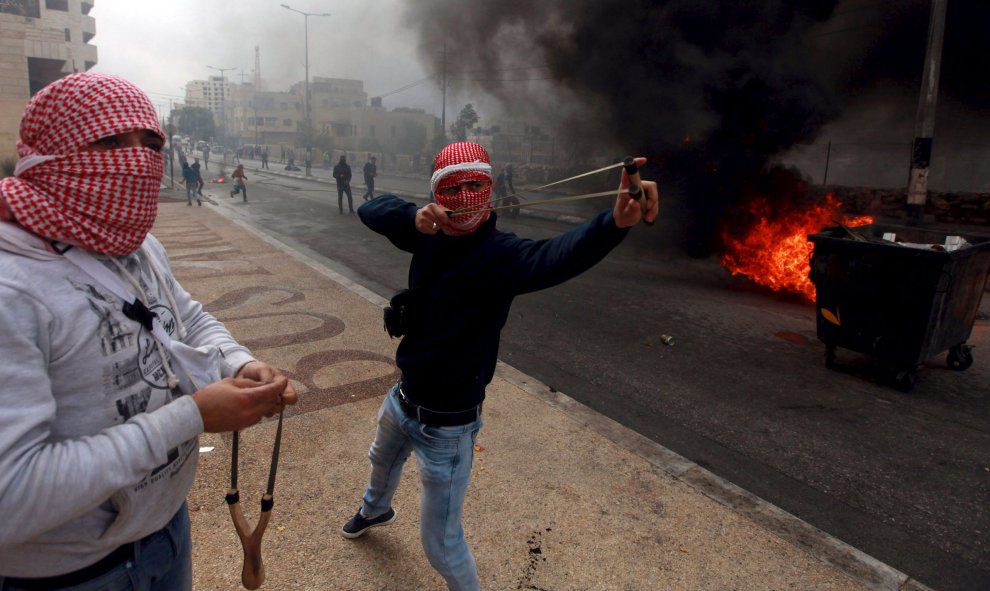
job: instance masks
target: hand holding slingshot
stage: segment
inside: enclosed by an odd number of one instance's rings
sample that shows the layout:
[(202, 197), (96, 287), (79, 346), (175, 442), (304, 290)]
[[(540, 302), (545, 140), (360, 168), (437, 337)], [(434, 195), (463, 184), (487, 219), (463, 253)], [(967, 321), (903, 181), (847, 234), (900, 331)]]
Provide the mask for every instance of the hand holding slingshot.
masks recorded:
[(655, 219), (647, 219), (648, 196), (644, 190), (638, 167), (637, 159), (627, 155), (621, 162), (583, 173), (564, 179), (556, 181), (525, 191), (518, 191), (502, 198), (504, 200), (518, 196), (523, 192), (533, 192), (572, 181), (580, 178), (597, 174), (620, 167), (624, 169), (628, 183), (625, 187), (620, 187), (618, 191), (612, 190), (576, 195), (561, 197), (493, 207), (486, 206), (482, 208), (468, 209), (461, 209), (446, 212), (447, 216), (455, 216), (472, 214), (481, 211), (498, 211), (523, 208), (557, 203), (582, 200), (625, 193), (638, 202), (643, 209), (643, 222), (649, 225), (655, 224)]

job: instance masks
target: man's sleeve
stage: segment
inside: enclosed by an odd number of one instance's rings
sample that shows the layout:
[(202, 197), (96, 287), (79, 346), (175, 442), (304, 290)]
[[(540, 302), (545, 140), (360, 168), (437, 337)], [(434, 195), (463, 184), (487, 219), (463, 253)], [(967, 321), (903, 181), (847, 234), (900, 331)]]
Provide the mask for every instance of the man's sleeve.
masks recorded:
[(415, 216), (418, 209), (417, 205), (403, 200), (393, 195), (383, 195), (362, 204), (358, 209), (358, 214), (363, 223), (372, 230), (386, 237), (397, 247), (407, 252), (415, 253), (425, 244), (427, 237), (415, 229)]
[(630, 229), (616, 227), (611, 209), (605, 210), (588, 222), (554, 238), (536, 241), (518, 238), (510, 251), (513, 258), (507, 266), (509, 270), (504, 280), (518, 294), (540, 290), (562, 283), (588, 270), (600, 261), (625, 238)]

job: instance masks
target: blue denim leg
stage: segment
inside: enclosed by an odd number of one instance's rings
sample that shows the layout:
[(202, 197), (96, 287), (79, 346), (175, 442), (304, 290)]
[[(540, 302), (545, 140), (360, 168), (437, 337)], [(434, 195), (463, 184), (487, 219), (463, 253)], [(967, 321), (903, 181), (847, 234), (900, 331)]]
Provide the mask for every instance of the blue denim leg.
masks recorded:
[(469, 424), (451, 427), (428, 427), (406, 416), (399, 405), (397, 394), (398, 386), (394, 386), (386, 397), (379, 412), (377, 432), (369, 454), (372, 464), (372, 474), (361, 512), (366, 517), (375, 518), (389, 509), (400, 480), (402, 469), (411, 452), (415, 451), (419, 465), (422, 488), (420, 520), (420, 535), (423, 548), (431, 564), (442, 575), (451, 591), (474, 591), (480, 589), (475, 560), (465, 539), (461, 519), (465, 497), (470, 480), (475, 441), (482, 424), (480, 419)]
[(461, 521), (464, 502), (470, 480), (475, 441), (482, 424), (481, 419), (467, 425), (448, 427), (429, 427), (410, 420), (418, 429), (411, 434), (420, 469), (422, 487), (420, 536), (423, 547), (430, 562), (446, 580), (449, 589), (457, 591), (471, 591), (480, 589), (475, 560), (465, 539)]
[(161, 591), (183, 591), (192, 589), (192, 545), (190, 525), (187, 504), (184, 502), (174, 517), (162, 531), (142, 541), (139, 552), (135, 559), (133, 574), (136, 590)]
[(404, 465), (412, 451), (412, 443), (402, 429), (402, 421), (406, 419), (396, 400), (398, 385), (394, 385), (385, 398), (379, 411), (376, 436), (369, 452), (371, 463), (371, 474), (368, 487), (363, 497), (363, 505), (361, 512), (365, 517), (374, 518), (387, 512), (391, 506), (394, 494), (399, 484)]
[[(134, 558), (100, 576), (78, 585), (62, 588), (62, 591), (191, 591), (192, 584), (191, 534), (187, 506), (185, 502), (166, 527), (138, 543)], [(0, 587), (4, 591), (20, 591), (19, 587), (4, 582)]]

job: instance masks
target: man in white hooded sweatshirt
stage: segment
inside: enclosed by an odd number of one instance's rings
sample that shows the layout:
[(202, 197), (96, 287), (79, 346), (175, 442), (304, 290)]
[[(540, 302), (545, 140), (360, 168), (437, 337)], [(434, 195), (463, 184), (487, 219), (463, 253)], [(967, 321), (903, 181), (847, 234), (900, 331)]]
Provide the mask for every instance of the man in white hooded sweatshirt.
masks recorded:
[(152, 103), (138, 87), (113, 75), (74, 74), (48, 85), (31, 99), (22, 118), (15, 176), (0, 181), (0, 504), (0, 590), (191, 589), (191, 544), (185, 499), (195, 475), (199, 433), (241, 430), (297, 401), (295, 391), (278, 370), (256, 359), (172, 277), (163, 247), (149, 232), (157, 213), (158, 190), (163, 170), (163, 135)]

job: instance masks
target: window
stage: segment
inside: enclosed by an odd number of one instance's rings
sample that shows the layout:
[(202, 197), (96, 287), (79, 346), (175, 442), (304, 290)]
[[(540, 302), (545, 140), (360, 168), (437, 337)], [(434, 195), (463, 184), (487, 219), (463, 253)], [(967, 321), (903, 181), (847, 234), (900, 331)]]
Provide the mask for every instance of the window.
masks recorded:
[(39, 0), (4, 0), (0, 2), (0, 13), (5, 13), (34, 18), (40, 18), (40, 11)]
[(374, 137), (376, 136), (376, 132), (375, 125), (370, 125), (369, 128), (369, 135), (370, 137)]
[(68, 0), (45, 0), (46, 9), (59, 11), (68, 12)]
[(64, 33), (65, 41), (67, 42), (71, 42), (71, 31), (68, 27), (64, 29)]
[(283, 119), (283, 126), (290, 127), (292, 126), (292, 120), (290, 119)]

